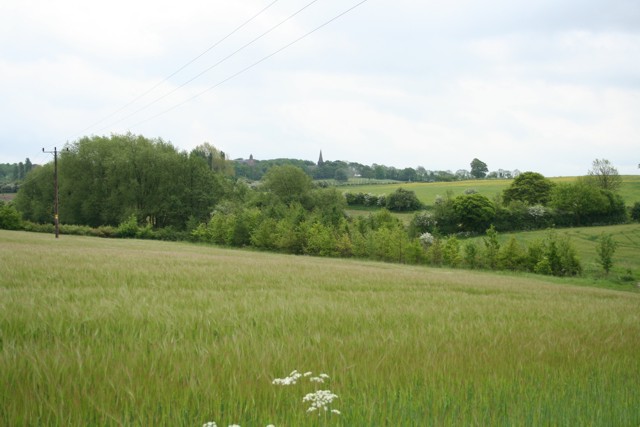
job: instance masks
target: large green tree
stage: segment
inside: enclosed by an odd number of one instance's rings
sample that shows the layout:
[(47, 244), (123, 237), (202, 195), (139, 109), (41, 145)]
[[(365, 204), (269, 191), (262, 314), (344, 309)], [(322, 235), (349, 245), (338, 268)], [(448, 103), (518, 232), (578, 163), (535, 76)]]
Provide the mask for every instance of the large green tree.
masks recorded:
[(506, 205), (514, 201), (520, 201), (529, 205), (537, 205), (535, 204), (545, 205), (549, 202), (553, 186), (553, 182), (546, 178), (542, 174), (535, 172), (524, 172), (516, 177), (508, 188), (503, 191), (503, 200)]
[(473, 177), (477, 179), (481, 179), (485, 177), (487, 175), (488, 169), (487, 164), (476, 158), (474, 158), (471, 162), (470, 164), (471, 168), (470, 173)]
[[(85, 137), (69, 145), (61, 153), (58, 166), (59, 173), (60, 215), (61, 222), (94, 226), (119, 224), (134, 215), (139, 222), (145, 222), (158, 227), (171, 226), (182, 229), (190, 216), (205, 221), (213, 207), (226, 191), (221, 174), (210, 168), (205, 158), (179, 151), (171, 144), (160, 139), (151, 139), (130, 134), (106, 137)], [(50, 208), (53, 204), (53, 189), (52, 164), (33, 170), (20, 192), (16, 206), (27, 219), (38, 222), (48, 221)]]
[(495, 217), (496, 210), (494, 204), (485, 196), (476, 193), (476, 194), (461, 195), (452, 200), (452, 206), (453, 212), (460, 231), (483, 232), (488, 229)]
[(305, 204), (308, 201), (309, 193), (312, 187), (312, 178), (304, 172), (301, 168), (290, 165), (284, 165), (282, 166), (276, 166), (269, 169), (263, 178), (263, 182), (264, 188), (280, 200), (286, 204), (297, 202)]

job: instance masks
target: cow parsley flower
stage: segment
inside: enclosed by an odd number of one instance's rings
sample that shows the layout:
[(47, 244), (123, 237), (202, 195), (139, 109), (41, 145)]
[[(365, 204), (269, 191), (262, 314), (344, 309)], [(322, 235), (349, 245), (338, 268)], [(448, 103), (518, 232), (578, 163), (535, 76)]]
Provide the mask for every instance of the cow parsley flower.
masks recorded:
[(309, 393), (303, 397), (303, 402), (309, 402), (310, 406), (307, 410), (309, 413), (321, 410), (322, 409), (325, 411), (329, 411), (329, 406), (338, 396), (329, 390), (318, 390), (313, 393)]
[(283, 378), (277, 378), (272, 381), (272, 384), (277, 385), (281, 385), (285, 386), (297, 384), (298, 379), (303, 376), (297, 370), (293, 370), (287, 377)]

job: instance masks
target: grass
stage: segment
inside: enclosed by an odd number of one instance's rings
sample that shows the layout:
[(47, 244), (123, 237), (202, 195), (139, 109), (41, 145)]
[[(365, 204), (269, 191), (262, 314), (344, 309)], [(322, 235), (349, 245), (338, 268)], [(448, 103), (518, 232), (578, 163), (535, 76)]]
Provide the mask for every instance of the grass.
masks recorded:
[[(434, 201), (437, 196), (446, 196), (447, 192), (451, 192), (454, 197), (463, 194), (465, 190), (472, 189), (485, 196), (492, 199), (499, 194), (511, 184), (512, 180), (508, 179), (472, 180), (452, 182), (417, 183), (401, 183), (370, 185), (361, 185), (349, 187), (344, 191), (370, 193), (377, 195), (384, 194), (389, 194), (401, 187), (408, 190), (414, 191), (419, 200), (427, 205), (433, 205)], [(624, 175), (619, 193), (630, 207), (636, 202), (640, 201), (640, 175)], [(550, 179), (554, 182), (572, 182), (577, 178), (573, 177), (559, 177)]]
[[(596, 280), (595, 284), (605, 286), (611, 285), (611, 281), (622, 283), (627, 282), (626, 288), (634, 288), (640, 281), (640, 223), (597, 227), (580, 227), (555, 230), (558, 235), (569, 235), (583, 265), (585, 275), (596, 279), (585, 279), (589, 282)], [(617, 244), (617, 248), (613, 258), (614, 264), (613, 269), (608, 277), (603, 276), (601, 267), (598, 263), (596, 248), (600, 237), (604, 233), (611, 234)], [(499, 238), (500, 242), (505, 243), (514, 235), (521, 244), (527, 244), (535, 240), (543, 240), (549, 232), (548, 230), (537, 230), (539, 231), (508, 233), (500, 233)], [(614, 285), (612, 285), (620, 289), (620, 285)]]
[[(387, 425), (633, 425), (640, 425), (640, 357), (640, 294), (574, 286), (570, 280), (549, 282), (545, 278), (504, 275), (227, 250), (190, 244), (62, 236), (57, 241), (48, 235), (0, 230), (0, 425), (145, 425), (199, 426), (214, 419), (220, 426), (237, 423), (244, 426)], [(308, 390), (273, 386), (270, 381), (295, 369), (328, 373), (331, 377), (331, 390), (339, 396), (335, 405), (343, 414), (325, 420), (305, 413), (302, 397)]]

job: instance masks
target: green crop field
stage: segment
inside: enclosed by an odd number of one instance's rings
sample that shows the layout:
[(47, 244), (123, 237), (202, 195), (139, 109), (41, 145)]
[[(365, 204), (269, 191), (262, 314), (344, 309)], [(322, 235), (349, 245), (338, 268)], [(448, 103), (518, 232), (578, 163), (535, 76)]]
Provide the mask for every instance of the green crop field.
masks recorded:
[[(200, 426), (211, 420), (223, 427), (235, 423), (244, 426), (368, 426), (489, 425), (640, 426), (640, 294), (573, 285), (571, 280), (426, 268), (359, 261), (277, 255), (179, 243), (92, 238), (0, 231), (0, 425)], [(309, 414), (303, 396), (316, 390), (329, 390), (338, 396), (329, 406), (342, 414), (321, 410)], [(273, 385), (273, 379), (286, 377), (293, 369), (331, 376), (321, 385), (302, 377), (296, 385)]]
[[(377, 194), (375, 195), (389, 194), (401, 187), (408, 190), (414, 191), (419, 200), (427, 205), (433, 205), (434, 201), (437, 196), (446, 196), (449, 191), (454, 197), (463, 194), (465, 190), (472, 189), (485, 196), (492, 199), (499, 194), (511, 184), (512, 180), (506, 179), (495, 180), (494, 178), (488, 180), (472, 180), (452, 182), (417, 183), (402, 183), (367, 185), (355, 185), (344, 187), (346, 191), (355, 193), (359, 192)], [(625, 175), (619, 192), (628, 205), (632, 205), (636, 202), (640, 202), (640, 175)], [(555, 182), (571, 182), (575, 180), (575, 177), (561, 177), (550, 179)]]

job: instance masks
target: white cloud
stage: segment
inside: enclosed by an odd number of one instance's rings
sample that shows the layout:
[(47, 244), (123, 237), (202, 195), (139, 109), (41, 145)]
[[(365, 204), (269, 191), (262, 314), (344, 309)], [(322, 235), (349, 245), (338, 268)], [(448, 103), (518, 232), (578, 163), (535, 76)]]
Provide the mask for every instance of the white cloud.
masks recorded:
[[(266, 13), (147, 96), (86, 133), (132, 132), (168, 139), (184, 150), (208, 140), (235, 157), (296, 157), (314, 160), (321, 148), (327, 159), (339, 159), (401, 167), (422, 165), (431, 169), (464, 169), (475, 156), (488, 163), (490, 168), (534, 170), (550, 175), (584, 174), (594, 158), (608, 158), (625, 173), (636, 173), (640, 106), (640, 3), (627, 1), (575, 0), (528, 2), (497, 0), (481, 3), (465, 0), (446, 2), (403, 0), (391, 3), (370, 2), (258, 66), (162, 116), (151, 118), (210, 88), (328, 20), (352, 4), (336, 0), (317, 2), (294, 19), (181, 89), (177, 87), (298, 10), (304, 3), (279, 0)], [(33, 156), (42, 146), (57, 145), (131, 101), (268, 5), (270, 1), (118, 1), (96, 4), (77, 0), (45, 1), (27, 0), (0, 4), (0, 110), (0, 161), (17, 161)], [(173, 89), (173, 93), (130, 118), (128, 114)]]

